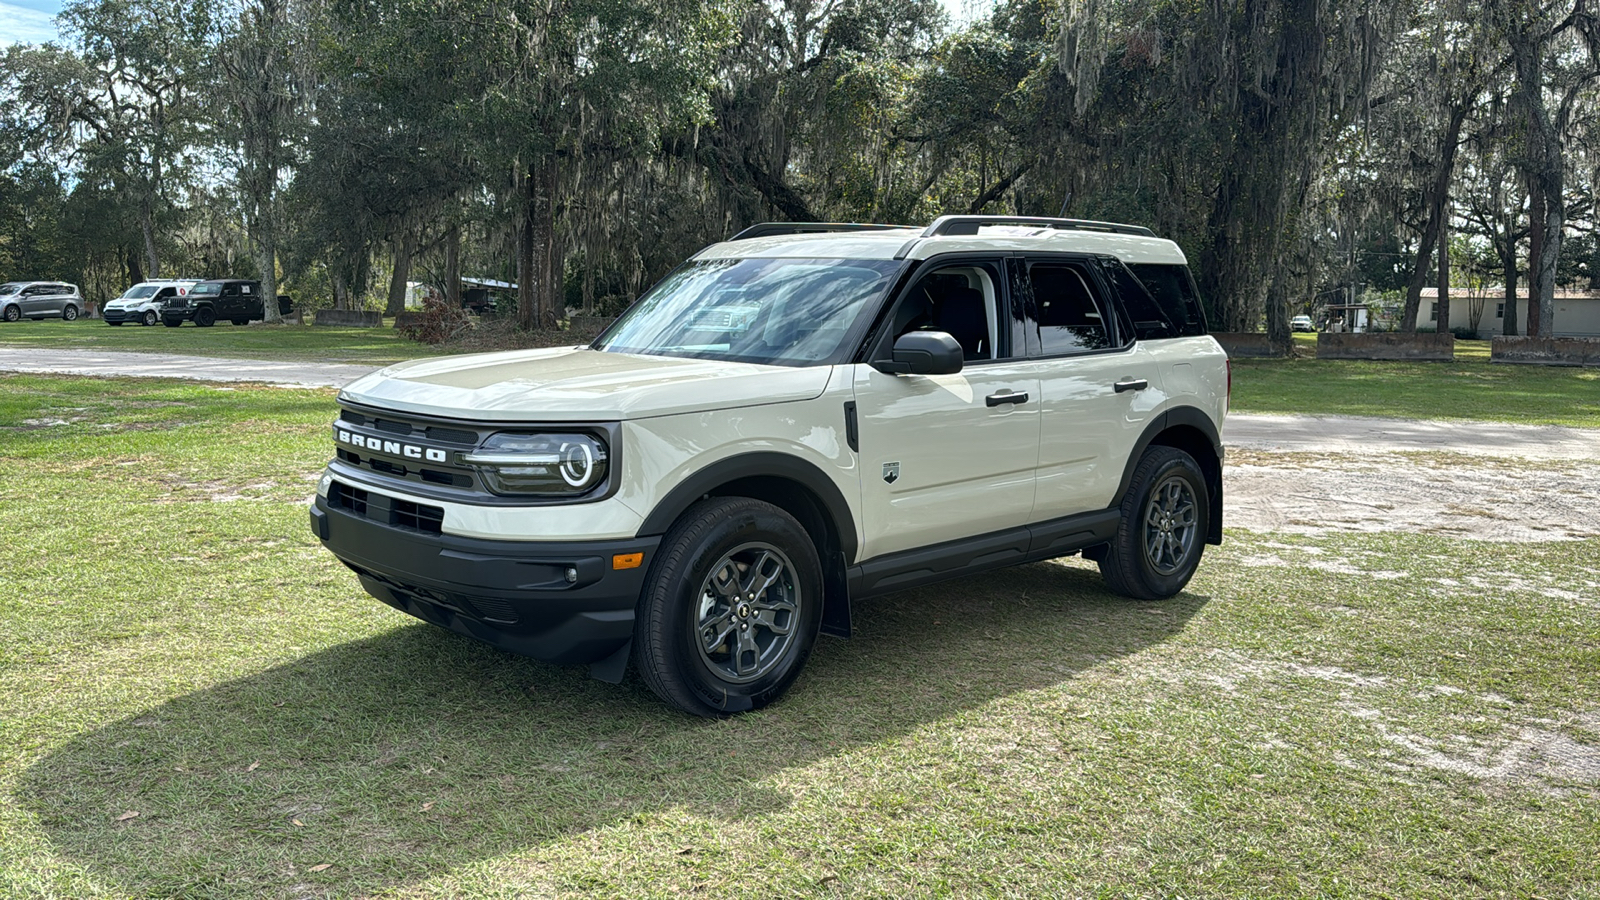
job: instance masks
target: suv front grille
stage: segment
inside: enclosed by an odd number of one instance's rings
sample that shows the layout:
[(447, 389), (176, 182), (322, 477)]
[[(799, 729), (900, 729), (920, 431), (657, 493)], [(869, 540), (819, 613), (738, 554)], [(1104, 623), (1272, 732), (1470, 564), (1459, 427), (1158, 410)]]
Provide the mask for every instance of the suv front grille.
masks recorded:
[(330, 485), (327, 494), (329, 507), (341, 509), (366, 519), (399, 528), (431, 534), (441, 534), (444, 511), (442, 507), (418, 503), (371, 493), (335, 480)]
[[(470, 429), (440, 425), (425, 420), (387, 414), (374, 416), (348, 409), (342, 409), (335, 429), (361, 435), (372, 443), (368, 446), (348, 446), (336, 443), (336, 457), (344, 463), (393, 479), (471, 491), (478, 489), (474, 470), (453, 462), (459, 452), (469, 451), (479, 445), (479, 432)], [(446, 460), (429, 460), (406, 455), (400, 447), (402, 442), (411, 446), (445, 451)]]

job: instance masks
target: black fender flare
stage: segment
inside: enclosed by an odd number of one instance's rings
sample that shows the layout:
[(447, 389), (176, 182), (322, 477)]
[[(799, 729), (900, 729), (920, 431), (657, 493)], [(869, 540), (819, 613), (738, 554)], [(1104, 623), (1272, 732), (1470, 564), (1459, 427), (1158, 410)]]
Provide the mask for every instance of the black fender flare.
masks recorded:
[(1220, 434), (1213, 420), (1202, 410), (1189, 406), (1178, 406), (1154, 416), (1136, 442), (1125, 464), (1125, 469), (1116, 494), (1116, 502), (1120, 503), (1131, 486), (1136, 467), (1145, 452), (1158, 436), (1171, 429), (1181, 427), (1192, 428), (1203, 435), (1214, 455), (1212, 460), (1197, 459), (1206, 475), (1210, 495), (1207, 543), (1220, 544), (1222, 539), (1223, 509), (1223, 490), (1221, 472), (1224, 449)]
[(798, 517), (803, 523), (820, 516), (830, 521), (817, 524), (834, 529), (831, 535), (814, 534), (825, 583), (822, 632), (848, 638), (851, 632), (850, 596), (846, 570), (853, 563), (857, 549), (857, 532), (852, 509), (835, 483), (816, 465), (793, 455), (760, 450), (728, 457), (701, 469), (668, 492), (649, 513), (636, 533), (638, 537), (662, 536), (693, 503), (728, 484), (760, 478), (770, 490), (774, 482), (797, 486), (806, 496), (800, 501), (810, 508)]
[(829, 517), (838, 535), (839, 547), (848, 562), (853, 562), (857, 546), (857, 534), (852, 509), (835, 483), (817, 466), (796, 456), (777, 452), (759, 451), (735, 455), (715, 462), (696, 472), (668, 492), (649, 513), (636, 533), (638, 537), (662, 535), (694, 503), (723, 485), (744, 479), (758, 477), (775, 478), (795, 482), (811, 493), (822, 505), (821, 511)]

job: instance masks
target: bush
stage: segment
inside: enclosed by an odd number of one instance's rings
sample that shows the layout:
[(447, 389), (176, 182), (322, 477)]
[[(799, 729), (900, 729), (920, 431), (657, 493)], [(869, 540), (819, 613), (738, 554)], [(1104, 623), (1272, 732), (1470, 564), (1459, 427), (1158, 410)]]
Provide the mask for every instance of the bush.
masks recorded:
[(1464, 326), (1455, 326), (1450, 329), (1452, 334), (1459, 340), (1478, 340), (1479, 336), (1476, 330), (1470, 327)]
[(421, 311), (415, 314), (414, 318), (396, 328), (402, 335), (413, 340), (433, 345), (440, 344), (454, 339), (464, 331), (471, 327), (471, 315), (460, 307), (452, 307), (442, 296), (430, 295), (424, 299)]

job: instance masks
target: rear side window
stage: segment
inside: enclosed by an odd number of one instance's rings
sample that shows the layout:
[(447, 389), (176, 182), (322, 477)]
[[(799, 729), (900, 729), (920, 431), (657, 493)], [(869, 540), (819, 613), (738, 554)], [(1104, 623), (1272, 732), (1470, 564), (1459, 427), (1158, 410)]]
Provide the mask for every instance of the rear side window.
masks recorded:
[(1036, 263), (1029, 267), (1034, 309), (1034, 317), (1040, 355), (1046, 356), (1107, 348), (1112, 345), (1112, 332), (1106, 304), (1098, 297), (1091, 274), (1079, 265), (1067, 263)]
[[(1140, 338), (1205, 335), (1207, 331), (1203, 310), (1191, 275), (1185, 266), (1157, 264), (1134, 264), (1127, 267), (1147, 291), (1150, 300), (1160, 311), (1160, 316), (1146, 316), (1129, 305), (1129, 310), (1136, 321), (1163, 318), (1174, 333), (1147, 336), (1140, 327)], [(1125, 292), (1124, 303), (1130, 302)]]

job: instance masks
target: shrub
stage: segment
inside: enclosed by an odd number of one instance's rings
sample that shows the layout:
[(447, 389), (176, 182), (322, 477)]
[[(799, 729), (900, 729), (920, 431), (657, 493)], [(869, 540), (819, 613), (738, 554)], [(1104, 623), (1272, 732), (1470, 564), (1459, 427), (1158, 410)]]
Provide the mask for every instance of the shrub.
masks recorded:
[(413, 319), (398, 327), (401, 334), (413, 340), (433, 345), (440, 344), (454, 339), (464, 331), (471, 327), (471, 315), (460, 307), (452, 307), (442, 296), (430, 295), (424, 299), (422, 308)]

